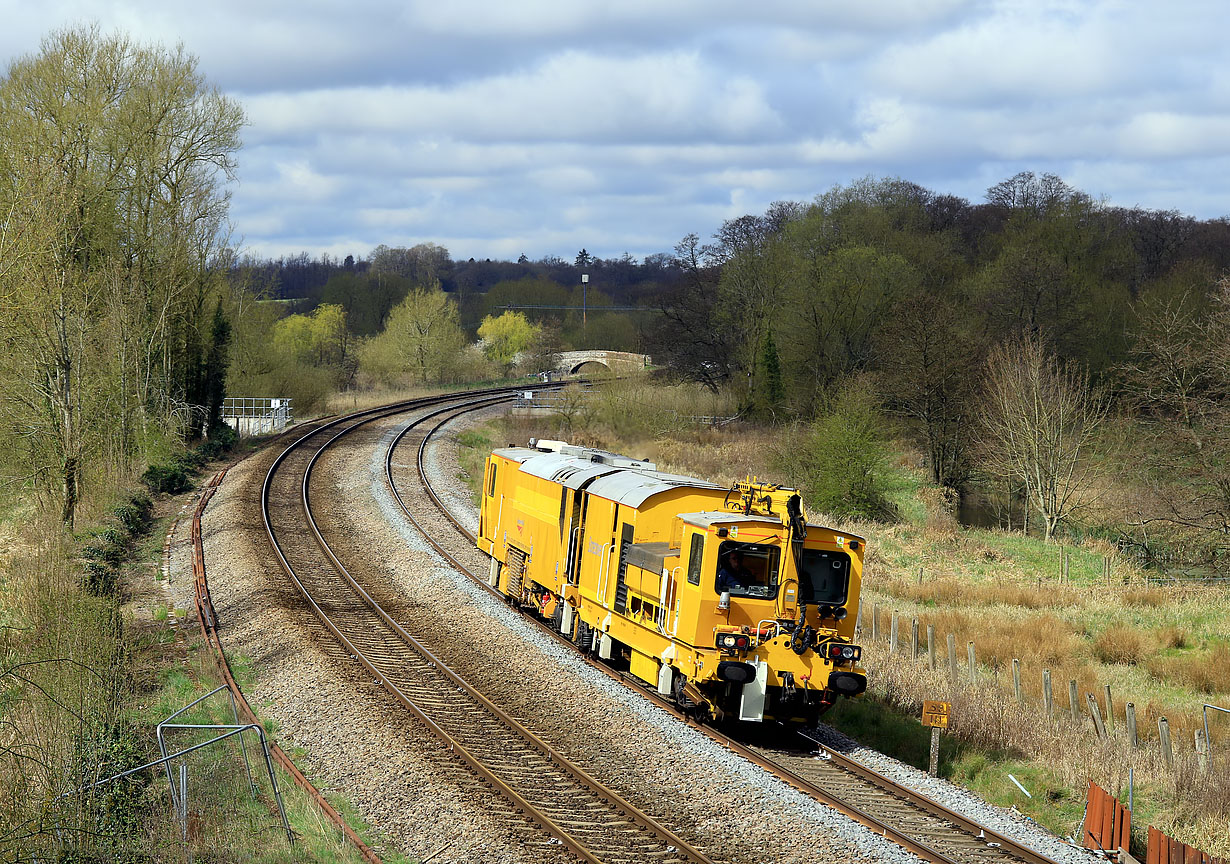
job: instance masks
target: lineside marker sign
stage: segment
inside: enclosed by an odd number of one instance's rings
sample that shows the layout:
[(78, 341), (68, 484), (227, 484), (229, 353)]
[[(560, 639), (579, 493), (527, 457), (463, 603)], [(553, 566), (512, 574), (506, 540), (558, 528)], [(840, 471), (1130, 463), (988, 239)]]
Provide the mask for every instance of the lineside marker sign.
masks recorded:
[(948, 729), (948, 720), (951, 704), (947, 702), (931, 701), (924, 701), (923, 705), (922, 722), (925, 726)]

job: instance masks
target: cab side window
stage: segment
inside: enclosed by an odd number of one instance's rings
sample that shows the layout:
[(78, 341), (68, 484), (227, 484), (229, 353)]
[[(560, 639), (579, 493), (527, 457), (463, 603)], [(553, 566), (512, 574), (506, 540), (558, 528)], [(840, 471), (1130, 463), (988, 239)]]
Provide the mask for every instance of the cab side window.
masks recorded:
[(496, 483), (497, 463), (493, 460), (490, 464), (489, 482), (487, 492), (487, 497), (492, 497), (495, 493)]
[(704, 534), (697, 533), (692, 536), (689, 553), (689, 559), (687, 579), (690, 584), (699, 585), (701, 577), (701, 570), (704, 548)]

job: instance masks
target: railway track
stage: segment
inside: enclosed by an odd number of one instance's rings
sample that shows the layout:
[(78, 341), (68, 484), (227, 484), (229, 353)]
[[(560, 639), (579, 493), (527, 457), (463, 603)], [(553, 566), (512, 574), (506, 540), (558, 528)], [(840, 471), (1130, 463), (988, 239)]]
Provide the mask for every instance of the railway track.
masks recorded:
[(341, 647), (433, 734), (493, 792), (509, 803), (509, 818), (538, 825), (544, 848), (565, 849), (572, 857), (589, 862), (710, 862), (705, 855), (579, 768), (465, 681), (395, 621), (355, 579), (330, 548), (312, 515), (311, 474), (321, 455), (342, 438), (376, 420), (407, 411), (415, 414), (407, 429), (429, 419), (493, 404), (513, 395), (507, 391), (485, 391), (470, 395), (417, 400), (353, 415), (322, 425), (297, 440), (278, 456), (266, 476), (262, 491), (262, 511), (268, 536), (280, 564), (313, 613)]
[[(700, 731), (782, 779), (791, 786), (831, 806), (924, 859), (937, 864), (990, 864), (994, 862), (1025, 862), (1029, 864), (1054, 864), (1053, 860), (1026, 845), (976, 822), (804, 735), (783, 732), (790, 744), (772, 749), (751, 745), (707, 726), (697, 726)], [(490, 593), (504, 599), (471, 564), (475, 559), (474, 537), (447, 508), (429, 481), (423, 458), (432, 435), (469, 409), (460, 408), (439, 413), (430, 427), (420, 423), (406, 426), (389, 444), (385, 457), (386, 479), (392, 493), (406, 515), (438, 553)], [(625, 684), (695, 726), (676, 706), (625, 673), (620, 673), (591, 657), (589, 664)], [(527, 613), (528, 617), (555, 638), (570, 645), (570, 641), (540, 619)], [(413, 467), (406, 451), (414, 449)]]

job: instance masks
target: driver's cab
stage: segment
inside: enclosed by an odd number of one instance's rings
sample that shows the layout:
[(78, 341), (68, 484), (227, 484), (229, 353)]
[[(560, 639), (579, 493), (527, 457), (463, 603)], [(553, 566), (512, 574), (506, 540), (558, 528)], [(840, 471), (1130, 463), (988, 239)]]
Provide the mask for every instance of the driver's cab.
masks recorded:
[[(738, 627), (759, 630), (777, 621), (797, 619), (802, 603), (811, 608), (813, 616), (818, 608), (841, 609), (857, 596), (856, 547), (846, 547), (831, 530), (808, 524), (804, 547), (791, 550), (786, 527), (772, 517), (712, 511), (680, 515), (685, 560), (681, 563), (691, 590), (685, 605), (695, 604), (696, 631), (688, 639), (682, 631), (678, 635), (696, 646), (710, 645), (716, 628)], [(737, 579), (723, 578), (723, 568), (730, 572), (730, 552), (741, 552)]]

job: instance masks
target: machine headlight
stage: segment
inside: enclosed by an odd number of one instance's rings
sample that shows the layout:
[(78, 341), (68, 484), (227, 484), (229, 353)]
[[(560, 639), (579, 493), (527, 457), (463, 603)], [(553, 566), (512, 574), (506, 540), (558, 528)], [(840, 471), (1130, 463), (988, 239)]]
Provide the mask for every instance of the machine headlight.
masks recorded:
[(861, 656), (861, 649), (859, 646), (844, 644), (834, 642), (829, 644), (826, 653), (829, 659), (835, 661), (857, 661)]
[(747, 634), (733, 633), (719, 633), (716, 637), (716, 647), (722, 650), (730, 651), (734, 651), (746, 649), (750, 646), (750, 638)]

